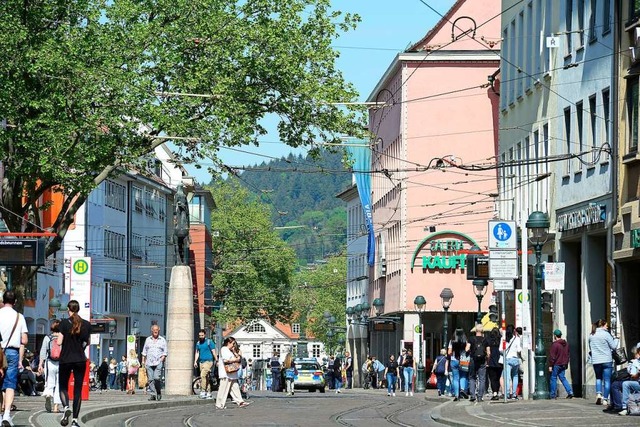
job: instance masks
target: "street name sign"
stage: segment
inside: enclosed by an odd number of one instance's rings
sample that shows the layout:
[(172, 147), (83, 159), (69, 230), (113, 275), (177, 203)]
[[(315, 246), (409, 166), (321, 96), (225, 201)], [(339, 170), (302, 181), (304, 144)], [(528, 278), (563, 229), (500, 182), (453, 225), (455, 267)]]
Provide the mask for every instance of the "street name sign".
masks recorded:
[(512, 279), (494, 279), (493, 281), (494, 287), (494, 291), (512, 291), (515, 289), (514, 284), (514, 280)]

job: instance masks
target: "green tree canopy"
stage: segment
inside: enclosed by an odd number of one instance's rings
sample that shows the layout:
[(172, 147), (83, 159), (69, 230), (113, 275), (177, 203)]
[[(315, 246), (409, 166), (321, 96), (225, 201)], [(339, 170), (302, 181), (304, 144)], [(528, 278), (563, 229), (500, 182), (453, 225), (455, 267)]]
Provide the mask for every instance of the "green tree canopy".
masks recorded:
[[(331, 9), (329, 0), (128, 0), (36, 1), (6, 0), (0, 11), (0, 118), (7, 122), (0, 130), (0, 159), (3, 165), (2, 198), (3, 215), (11, 231), (22, 231), (24, 217), (29, 216), (38, 224), (39, 197), (51, 188), (65, 193), (65, 202), (52, 227), (57, 236), (49, 241), (47, 255), (57, 251), (69, 225), (90, 191), (114, 171), (134, 168), (138, 159), (168, 139), (178, 147), (179, 161), (196, 162), (204, 158), (215, 159), (219, 146), (256, 145), (259, 137), (266, 134), (264, 117), (276, 117), (280, 139), (294, 148), (318, 140), (338, 142), (341, 134), (355, 135), (361, 131), (360, 115), (335, 103), (355, 100), (356, 92), (335, 67), (337, 53), (330, 46), (340, 33), (354, 28), (360, 18)], [(14, 271), (14, 280), (20, 284), (20, 271)]]
[(224, 309), (214, 314), (218, 321), (227, 322), (264, 318), (270, 321), (288, 321), (291, 314), (290, 296), (294, 271), (297, 265), (294, 251), (288, 247), (274, 230), (268, 206), (259, 202), (257, 198), (231, 178), (227, 182), (220, 180), (210, 189), (217, 206), (211, 217), (215, 236), (213, 240), (214, 262), (214, 270), (212, 280), (214, 302), (223, 302)]

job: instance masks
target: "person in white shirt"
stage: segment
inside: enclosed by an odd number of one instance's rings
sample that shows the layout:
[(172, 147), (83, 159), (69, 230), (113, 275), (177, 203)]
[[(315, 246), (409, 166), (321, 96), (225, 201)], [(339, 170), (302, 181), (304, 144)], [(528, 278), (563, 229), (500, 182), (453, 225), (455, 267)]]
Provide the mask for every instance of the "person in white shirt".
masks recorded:
[(4, 382), (2, 388), (4, 394), (4, 411), (1, 424), (2, 427), (10, 427), (14, 426), (10, 412), (13, 403), (17, 386), (19, 371), (23, 368), (22, 364), (25, 346), (28, 342), (28, 331), (24, 316), (16, 311), (13, 307), (16, 300), (15, 292), (8, 290), (3, 293), (3, 306), (0, 310), (0, 337), (2, 337), (1, 345), (4, 351), (8, 366), (4, 375)]
[(227, 337), (223, 343), (218, 360), (219, 387), (216, 399), (216, 409), (225, 409), (227, 397), (230, 393), (233, 400), (240, 407), (248, 406), (250, 402), (243, 401), (238, 383), (238, 371), (240, 367), (242, 356), (233, 351), (236, 340), (231, 337)]
[(522, 351), (522, 341), (514, 325), (508, 325), (506, 329), (505, 339), (506, 343), (506, 351), (504, 368), (506, 371), (506, 383), (504, 389), (508, 399), (513, 399), (518, 400), (517, 391), (519, 370), (521, 362), (520, 355)]

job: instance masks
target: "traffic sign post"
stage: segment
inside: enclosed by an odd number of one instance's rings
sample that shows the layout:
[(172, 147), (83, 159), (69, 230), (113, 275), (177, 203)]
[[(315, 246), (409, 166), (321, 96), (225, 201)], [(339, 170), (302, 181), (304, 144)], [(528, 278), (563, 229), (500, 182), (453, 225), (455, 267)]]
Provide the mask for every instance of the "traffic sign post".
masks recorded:
[(506, 249), (517, 250), (517, 237), (515, 221), (490, 220), (489, 223), (489, 250), (500, 249)]

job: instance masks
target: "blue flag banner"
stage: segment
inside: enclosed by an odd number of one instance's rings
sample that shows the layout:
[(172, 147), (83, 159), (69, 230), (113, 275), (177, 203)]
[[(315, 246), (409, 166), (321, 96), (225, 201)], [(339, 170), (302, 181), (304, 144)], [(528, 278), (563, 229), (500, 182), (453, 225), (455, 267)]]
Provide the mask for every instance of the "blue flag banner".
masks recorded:
[(371, 152), (369, 140), (352, 139), (348, 139), (347, 151), (354, 162), (353, 166), (354, 174), (359, 195), (363, 210), (368, 233), (367, 257), (369, 266), (373, 266), (375, 262), (375, 239), (372, 215), (371, 196)]

